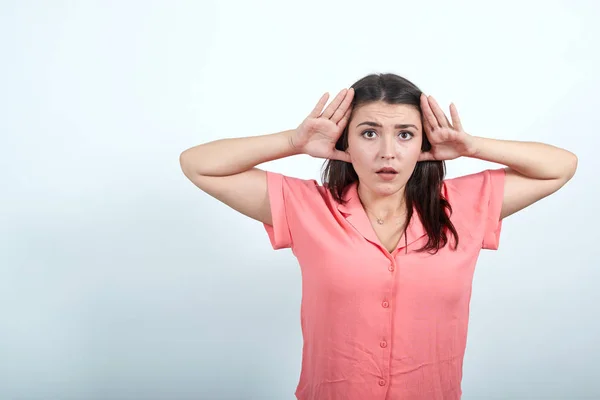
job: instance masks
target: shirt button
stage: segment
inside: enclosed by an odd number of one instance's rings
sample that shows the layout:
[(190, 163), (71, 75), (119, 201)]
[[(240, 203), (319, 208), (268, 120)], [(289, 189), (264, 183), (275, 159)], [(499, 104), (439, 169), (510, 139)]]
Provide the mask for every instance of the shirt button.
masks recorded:
[(386, 301), (385, 300), (382, 304), (382, 305), (384, 308), (388, 308), (389, 307), (389, 303)]
[(381, 340), (380, 345), (382, 348), (386, 348), (387, 347), (387, 343), (386, 341), (382, 341)]
[(388, 270), (392, 272), (393, 270), (394, 272), (394, 266), (392, 265), (391, 264), (388, 268)]
[(382, 379), (380, 380), (379, 381), (379, 385), (381, 386), (385, 386), (386, 382), (386, 381)]

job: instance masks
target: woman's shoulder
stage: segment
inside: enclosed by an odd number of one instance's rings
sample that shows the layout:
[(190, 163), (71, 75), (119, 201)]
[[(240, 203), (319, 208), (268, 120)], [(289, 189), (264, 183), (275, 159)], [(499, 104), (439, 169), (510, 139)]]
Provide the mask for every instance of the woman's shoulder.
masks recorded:
[(505, 168), (499, 168), (497, 169), (485, 169), (477, 172), (466, 174), (444, 179), (442, 183), (442, 187), (446, 192), (459, 194), (476, 193), (486, 189), (503, 183), (505, 176)]
[(302, 198), (309, 200), (312, 198), (323, 198), (329, 196), (329, 190), (327, 184), (319, 183), (315, 178), (305, 178), (293, 176), (277, 172), (267, 171), (267, 180), (270, 188), (279, 188), (288, 196)]
[(496, 169), (486, 169), (478, 172), (457, 176), (443, 181), (441, 193), (454, 209), (460, 209), (465, 211), (465, 213), (470, 214), (474, 211), (489, 207), (493, 204), (502, 202), (504, 189), (505, 173), (505, 168), (500, 168)]

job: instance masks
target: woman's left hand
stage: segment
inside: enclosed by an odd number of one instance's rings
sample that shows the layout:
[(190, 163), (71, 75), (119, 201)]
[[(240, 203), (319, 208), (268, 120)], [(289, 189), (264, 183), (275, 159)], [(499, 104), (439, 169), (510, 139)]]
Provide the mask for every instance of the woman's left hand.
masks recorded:
[(423, 125), (425, 133), (431, 145), (431, 149), (420, 154), (418, 161), (443, 160), (451, 160), (463, 156), (472, 156), (474, 153), (473, 137), (463, 130), (455, 104), (450, 104), (450, 111), (452, 123), (449, 121), (440, 107), (433, 97), (421, 94), (421, 107), (423, 114)]

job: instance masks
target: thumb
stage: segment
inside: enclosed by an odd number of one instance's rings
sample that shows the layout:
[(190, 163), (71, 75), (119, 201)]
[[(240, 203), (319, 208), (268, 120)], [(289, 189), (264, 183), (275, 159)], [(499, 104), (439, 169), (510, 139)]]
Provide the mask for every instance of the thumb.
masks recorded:
[(434, 161), (435, 159), (432, 154), (431, 152), (427, 151), (425, 152), (421, 152), (417, 161)]
[(352, 162), (349, 154), (343, 151), (337, 150), (335, 150), (331, 158), (334, 159), (347, 162), (350, 163)]

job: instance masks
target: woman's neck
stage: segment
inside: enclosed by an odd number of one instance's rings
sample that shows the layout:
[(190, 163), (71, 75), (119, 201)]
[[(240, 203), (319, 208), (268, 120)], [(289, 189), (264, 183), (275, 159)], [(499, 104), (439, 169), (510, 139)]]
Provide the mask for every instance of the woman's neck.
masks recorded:
[(404, 193), (404, 187), (399, 190), (395, 193), (388, 195), (379, 195), (367, 188), (359, 184), (358, 189), (358, 194), (363, 207), (379, 218), (387, 218), (404, 215), (406, 208)]

